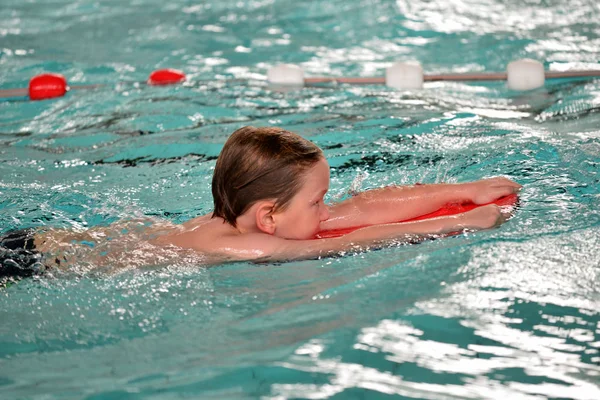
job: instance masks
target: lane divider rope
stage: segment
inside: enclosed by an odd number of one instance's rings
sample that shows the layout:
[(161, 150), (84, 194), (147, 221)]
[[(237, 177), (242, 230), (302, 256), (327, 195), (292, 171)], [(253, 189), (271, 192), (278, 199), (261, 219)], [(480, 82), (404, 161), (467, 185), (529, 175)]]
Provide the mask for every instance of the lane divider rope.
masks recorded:
[[(443, 81), (506, 81), (509, 89), (521, 91), (536, 89), (543, 86), (546, 79), (569, 78), (591, 78), (600, 77), (600, 70), (549, 71), (545, 71), (542, 63), (529, 59), (520, 59), (507, 64), (507, 72), (476, 73), (424, 74), (421, 65), (417, 62), (412, 61), (404, 62), (397, 62), (387, 69), (384, 77), (305, 77), (301, 67), (291, 64), (280, 64), (271, 68), (266, 75), (268, 83), (275, 86), (300, 87), (325, 83), (331, 83), (365, 85), (384, 85), (401, 90), (422, 89), (424, 82)], [(106, 84), (79, 85), (69, 86), (66, 79), (63, 75), (54, 73), (44, 73), (35, 76), (30, 80), (28, 88), (6, 89), (0, 90), (0, 98), (15, 98), (28, 96), (30, 100), (41, 100), (62, 97), (70, 90), (78, 90), (95, 89), (106, 86)], [(146, 82), (135, 82), (155, 86), (176, 84), (186, 81), (186, 74), (180, 70), (172, 69), (160, 69), (152, 72)], [(240, 82), (240, 78), (230, 80)]]

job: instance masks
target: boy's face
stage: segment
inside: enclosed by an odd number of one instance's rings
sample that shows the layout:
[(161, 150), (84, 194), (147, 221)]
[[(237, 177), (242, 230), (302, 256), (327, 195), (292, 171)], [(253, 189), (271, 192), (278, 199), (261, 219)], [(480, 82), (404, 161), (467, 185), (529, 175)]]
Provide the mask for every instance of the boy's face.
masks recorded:
[(305, 173), (303, 185), (290, 202), (289, 206), (285, 210), (275, 214), (276, 228), (274, 234), (279, 237), (289, 239), (312, 239), (320, 229), (320, 223), (329, 218), (329, 211), (323, 200), (329, 188), (329, 181), (330, 177), (329, 166), (326, 160), (323, 158), (312, 167)]

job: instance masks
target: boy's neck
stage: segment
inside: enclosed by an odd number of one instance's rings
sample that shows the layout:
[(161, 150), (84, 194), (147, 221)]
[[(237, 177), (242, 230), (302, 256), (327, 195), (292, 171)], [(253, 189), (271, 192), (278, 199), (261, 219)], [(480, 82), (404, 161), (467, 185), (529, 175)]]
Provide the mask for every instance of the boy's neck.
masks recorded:
[(256, 217), (254, 212), (252, 212), (252, 206), (248, 211), (241, 215), (236, 219), (236, 228), (239, 232), (243, 234), (250, 233), (259, 233), (261, 232), (256, 225)]

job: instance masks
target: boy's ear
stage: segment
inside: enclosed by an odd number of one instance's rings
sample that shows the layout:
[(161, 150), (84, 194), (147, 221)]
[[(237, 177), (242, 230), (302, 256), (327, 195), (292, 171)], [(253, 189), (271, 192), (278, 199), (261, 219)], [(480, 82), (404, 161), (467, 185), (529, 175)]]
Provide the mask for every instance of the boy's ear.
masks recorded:
[(261, 201), (256, 209), (256, 213), (255, 215), (257, 228), (261, 231), (268, 234), (274, 234), (275, 230), (275, 221), (273, 217), (273, 211), (276, 204), (272, 201)]

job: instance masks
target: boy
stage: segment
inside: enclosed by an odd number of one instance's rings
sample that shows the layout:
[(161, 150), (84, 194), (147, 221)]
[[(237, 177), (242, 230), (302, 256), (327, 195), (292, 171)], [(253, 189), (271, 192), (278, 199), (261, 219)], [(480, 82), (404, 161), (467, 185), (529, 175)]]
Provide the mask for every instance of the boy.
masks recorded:
[[(403, 187), (389, 187), (367, 191), (336, 205), (327, 205), (322, 201), (329, 188), (329, 167), (321, 150), (311, 142), (293, 133), (274, 127), (257, 128), (248, 126), (234, 132), (226, 142), (216, 163), (212, 184), (214, 203), (214, 214), (195, 218), (183, 224), (183, 229), (171, 232), (156, 239), (156, 243), (198, 251), (220, 261), (246, 260), (259, 261), (280, 261), (320, 257), (358, 248), (367, 248), (399, 240), (404, 241), (470, 229), (474, 230), (493, 228), (506, 220), (496, 205), (486, 205), (462, 214), (406, 223), (393, 223), (433, 212), (448, 203), (470, 201), (476, 204), (486, 204), (500, 197), (518, 192), (522, 186), (506, 178), (496, 178), (461, 184), (440, 184)], [(340, 237), (314, 240), (315, 234), (322, 230), (339, 229), (370, 225)]]
[[(461, 214), (405, 223), (393, 222), (412, 218), (435, 211), (447, 203), (471, 201), (476, 204), (485, 204), (505, 195), (518, 192), (522, 186), (505, 178), (495, 178), (460, 184), (439, 184), (381, 188), (364, 192), (338, 204), (326, 205), (323, 200), (329, 188), (329, 167), (321, 149), (309, 141), (293, 133), (274, 127), (257, 128), (248, 126), (234, 132), (226, 142), (216, 163), (212, 184), (214, 212), (177, 225), (168, 222), (131, 220), (104, 227), (94, 227), (82, 232), (63, 230), (27, 230), (13, 231), (0, 238), (0, 285), (8, 280), (39, 274), (47, 268), (63, 268), (77, 264), (80, 269), (103, 268), (107, 271), (150, 265), (171, 265), (183, 259), (209, 264), (231, 261), (281, 261), (312, 258), (336, 254), (344, 251), (370, 248), (397, 241), (408, 241), (470, 229), (475, 230), (492, 228), (504, 222), (505, 218), (497, 205), (486, 205)], [(315, 234), (322, 230), (340, 229), (369, 225), (337, 238), (315, 239)]]

